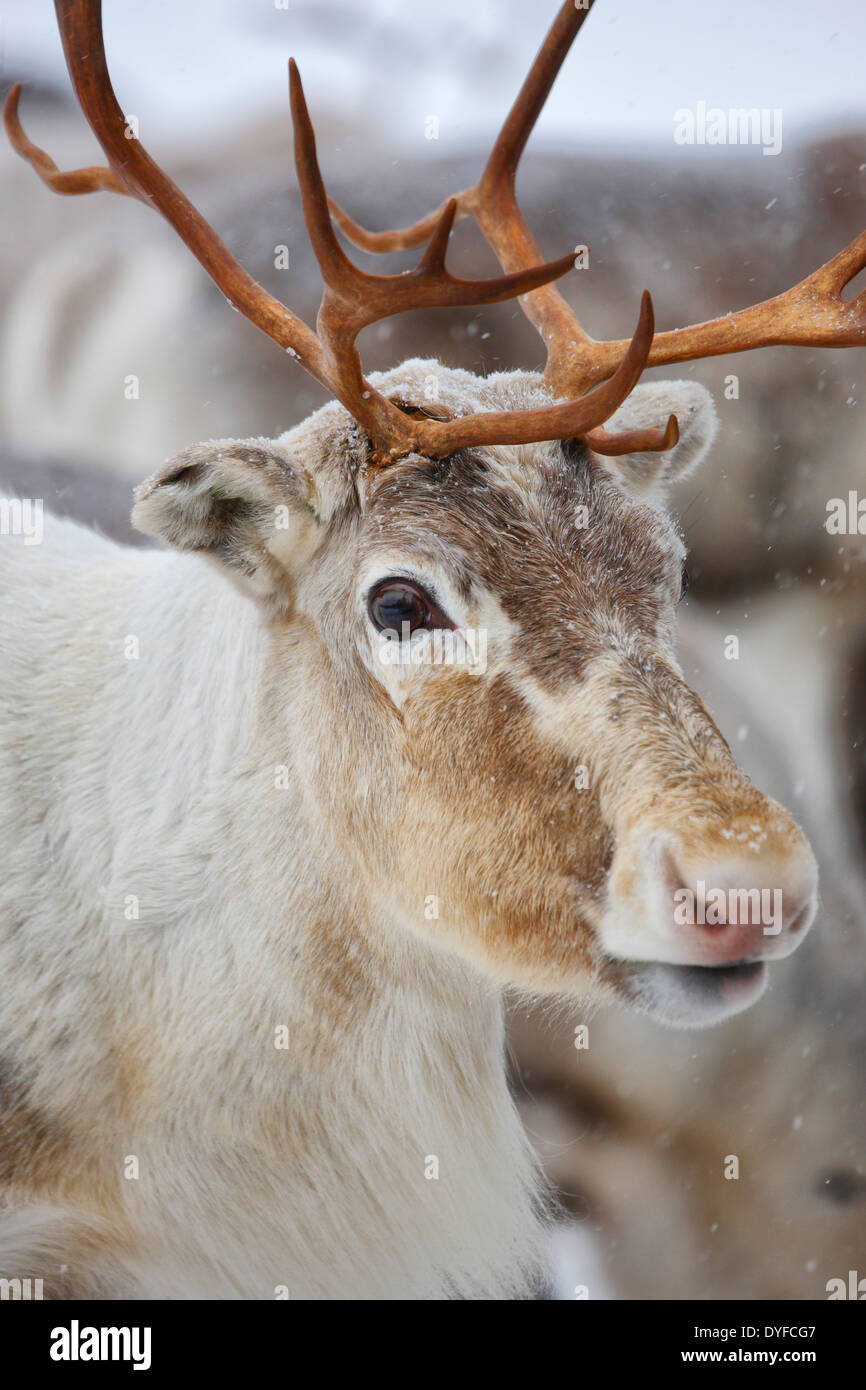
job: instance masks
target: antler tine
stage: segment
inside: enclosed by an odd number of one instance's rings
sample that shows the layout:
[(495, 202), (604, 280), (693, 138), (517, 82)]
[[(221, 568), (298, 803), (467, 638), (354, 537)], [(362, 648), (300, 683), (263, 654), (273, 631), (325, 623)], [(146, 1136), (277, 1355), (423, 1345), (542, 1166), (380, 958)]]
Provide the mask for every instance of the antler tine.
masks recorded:
[(435, 224), (423, 256), (417, 268), (418, 272), (445, 272), (445, 257), (451, 232), (454, 224), (457, 210), (457, 201), (453, 198), (446, 202)]
[[(546, 37), (501, 130), (478, 184), (456, 195), (456, 217), (472, 216), (506, 271), (515, 271), (539, 261), (540, 251), (517, 204), (514, 185), (518, 162), (568, 51), (591, 8), (593, 0), (579, 10), (571, 0), (565, 1)], [(573, 362), (576, 354), (581, 360), (593, 342), (555, 286), (549, 285), (528, 294), (520, 305), (541, 334), (549, 353), (545, 379), (557, 394), (570, 395), (574, 385)], [(328, 200), (333, 217), (346, 236), (359, 248), (376, 253), (414, 248), (427, 238), (446, 204), (408, 228), (378, 232), (367, 231), (332, 200)], [(626, 343), (618, 344), (620, 357)]]
[[(586, 8), (578, 9), (571, 0), (565, 0), (541, 46), (501, 130), (471, 201), (473, 216), (506, 270), (538, 258), (539, 250), (518, 205), (515, 189), (517, 165), (563, 62), (592, 7), (593, 0), (588, 0)], [(593, 341), (583, 328), (576, 314), (553, 286), (527, 297), (521, 306), (542, 337), (548, 351), (544, 379), (556, 394), (568, 395), (574, 391), (574, 361), (583, 357)]]
[[(614, 374), (602, 385), (582, 397), (533, 410), (510, 412), (494, 412), (443, 421), (408, 421), (420, 429), (415, 446), (421, 453), (428, 454), (435, 443), (433, 458), (473, 445), (484, 444), (515, 444), (574, 438), (588, 438), (593, 430), (612, 415), (634, 388), (644, 368), (653, 338), (653, 311), (650, 295), (644, 291), (637, 328)], [(633, 436), (648, 433), (634, 431)]]
[[(594, 2), (581, 9), (566, 0), (546, 37), (506, 119), (478, 183), (455, 196), (455, 218), (472, 216), (506, 271), (536, 263), (541, 254), (518, 205), (514, 183), (519, 160), (565, 58)], [(583, 328), (578, 317), (553, 284), (526, 293), (520, 305), (545, 342), (548, 357), (543, 379), (554, 393), (566, 397), (584, 391), (596, 344)], [(407, 228), (376, 232), (365, 230), (331, 199), (328, 208), (347, 238), (360, 248), (375, 253), (414, 248), (426, 239), (448, 203)], [(668, 450), (678, 441), (678, 427), (674, 416), (664, 426), (613, 434), (601, 429), (586, 432), (585, 442), (597, 452), (614, 455), (639, 450)], [(617, 342), (617, 360), (621, 359), (628, 342)]]
[(644, 452), (665, 452), (673, 448), (679, 440), (679, 429), (677, 417), (671, 413), (664, 428), (638, 428), (612, 433), (602, 428), (594, 429), (583, 434), (582, 438), (585, 443), (596, 452), (611, 456), (619, 456), (631, 453)]
[[(451, 275), (444, 266), (445, 251), (456, 211), (455, 199), (447, 202), (438, 218), (424, 255), (412, 273), (383, 276), (369, 274), (354, 266), (339, 246), (331, 221), (328, 200), (317, 159), (315, 136), (296, 63), (290, 60), (290, 96), (295, 135), (295, 160), (308, 231), (325, 283), (324, 307), (339, 303), (340, 330), (357, 330), (382, 318), (419, 307), (453, 307), (484, 304), (517, 297), (568, 272), (574, 264), (571, 254), (551, 263), (535, 263), (505, 275), (486, 280), (463, 280)], [(321, 332), (323, 315), (320, 310), (319, 325)]]
[(328, 196), (328, 206), (333, 219), (351, 242), (360, 249), (375, 254), (382, 254), (405, 249), (414, 249), (426, 242), (436, 227), (445, 209), (452, 200), (457, 204), (456, 221), (470, 214), (463, 204), (469, 190), (446, 200), (431, 213), (408, 228), (377, 232), (369, 231), (353, 220), (332, 197)]
[(101, 0), (55, 0), (58, 22), (69, 71), (78, 100), (92, 130), (109, 161), (110, 168), (93, 168), (61, 172), (50, 157), (25, 136), (18, 117), (19, 85), (9, 93), (4, 112), (5, 126), (15, 149), (53, 190), (70, 194), (106, 190), (132, 196), (159, 211), (194, 254), (231, 304), (285, 349), (291, 349), (305, 368), (324, 384), (319, 343), (311, 329), (255, 281), (234, 258), (201, 214), (146, 152), (139, 140), (125, 138), (126, 122), (113, 91), (105, 57), (101, 23)]
[[(452, 276), (444, 266), (445, 252), (457, 209), (456, 199), (448, 200), (437, 217), (424, 254), (413, 272), (387, 276), (370, 275), (353, 265), (340, 247), (332, 226), (329, 204), (317, 158), (315, 136), (296, 63), (289, 64), (291, 106), (295, 136), (295, 160), (308, 232), (323, 275), (324, 291), (316, 324), (336, 394), (381, 444), (376, 453), (387, 460), (413, 449), (438, 455), (470, 442), (493, 442), (492, 429), (498, 441), (518, 442), (542, 425), (539, 412), (488, 414), (450, 422), (410, 419), (364, 379), (355, 339), (362, 328), (376, 321), (414, 308), (474, 305), (510, 299), (533, 290), (573, 268), (571, 255), (549, 264), (534, 264), (490, 280), (468, 281)], [(641, 335), (638, 348), (626, 343), (624, 374), (632, 369), (637, 351), (649, 350)], [(594, 399), (580, 419), (593, 415), (593, 424), (608, 416), (598, 414), (604, 401)]]
[[(655, 338), (649, 357), (649, 365), (664, 365), (774, 345), (845, 347), (866, 345), (866, 290), (851, 300), (842, 299), (842, 291), (866, 264), (866, 230), (837, 255), (788, 290), (745, 309), (695, 325), (661, 333)], [(603, 380), (622, 351), (624, 342), (601, 342), (589, 380)]]
[(48, 154), (33, 143), (26, 135), (20, 121), (19, 104), (22, 87), (21, 83), (15, 83), (8, 94), (3, 113), (4, 124), (11, 144), (18, 154), (30, 164), (44, 183), (53, 191), (62, 195), (76, 195), (99, 191), (110, 191), (126, 196), (135, 196), (112, 169), (99, 166), (93, 166), (71, 171), (61, 171)]

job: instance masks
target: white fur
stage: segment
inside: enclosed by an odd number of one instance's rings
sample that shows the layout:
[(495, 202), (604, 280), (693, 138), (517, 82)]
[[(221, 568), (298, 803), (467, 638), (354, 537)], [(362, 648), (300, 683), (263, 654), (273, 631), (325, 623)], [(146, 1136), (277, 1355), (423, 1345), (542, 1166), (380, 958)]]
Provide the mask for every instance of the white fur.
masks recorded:
[[(332, 865), (302, 849), (306, 832), (302, 788), (274, 791), (274, 764), (292, 759), (258, 730), (254, 707), (263, 633), (248, 602), (194, 556), (124, 551), (69, 523), (47, 518), (45, 547), (37, 554), (7, 541), (0, 549), (6, 653), (3, 671), (5, 767), (0, 804), (4, 857), (4, 924), (0, 971), (15, 987), (2, 993), (0, 1059), (16, 1058), (34, 1106), (74, 1136), (75, 1146), (98, 1171), (129, 1228), (121, 1258), (109, 1249), (114, 1296), (270, 1298), (283, 1285), (292, 1297), (370, 1298), (507, 1295), (527, 1289), (538, 1271), (535, 1166), (505, 1083), (501, 1000), (465, 966), (408, 936), (389, 946), (391, 976), (378, 979), (376, 1007), (354, 1020), (321, 957), (315, 912), (351, 918), (357, 942), (378, 931)], [(0, 1270), (22, 1258), (21, 1211), (13, 1232), (0, 1217)], [(123, 656), (127, 635), (140, 639), (140, 659)], [(276, 1026), (288, 1026), (289, 1050), (275, 1049)], [(438, 1157), (440, 1179), (425, 1179), (425, 1158)], [(140, 1178), (124, 1178), (124, 1159), (138, 1157)], [(139, 920), (125, 920), (132, 894), (139, 901)], [(466, 1089), (453, 1083), (458, 1063)]]

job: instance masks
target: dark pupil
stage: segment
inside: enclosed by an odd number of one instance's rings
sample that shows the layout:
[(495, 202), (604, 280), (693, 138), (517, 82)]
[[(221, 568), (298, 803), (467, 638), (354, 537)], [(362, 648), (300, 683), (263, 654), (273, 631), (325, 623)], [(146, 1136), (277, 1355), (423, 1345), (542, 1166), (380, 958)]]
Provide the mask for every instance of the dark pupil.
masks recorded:
[(426, 607), (420, 596), (410, 589), (400, 586), (389, 586), (381, 591), (375, 598), (372, 605), (374, 620), (383, 629), (391, 629), (402, 635), (403, 624), (408, 623), (410, 632), (425, 625), (428, 616)]

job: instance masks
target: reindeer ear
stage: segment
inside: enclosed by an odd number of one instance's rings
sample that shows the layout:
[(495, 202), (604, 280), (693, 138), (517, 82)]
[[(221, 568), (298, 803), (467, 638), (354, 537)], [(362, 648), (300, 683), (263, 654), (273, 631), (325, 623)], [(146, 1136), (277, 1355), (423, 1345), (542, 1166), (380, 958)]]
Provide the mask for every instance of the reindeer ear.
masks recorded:
[(679, 442), (668, 452), (633, 453), (617, 457), (604, 457), (600, 460), (628, 491), (642, 500), (654, 501), (663, 499), (669, 485), (696, 468), (709, 449), (716, 435), (718, 422), (714, 402), (708, 390), (698, 382), (681, 380), (640, 383), (604, 427), (611, 432), (654, 426), (663, 427), (671, 414), (676, 415), (679, 427)]
[(264, 603), (275, 615), (290, 605), (291, 576), (316, 545), (320, 527), (312, 506), (313, 488), (311, 480), (280, 444), (264, 439), (212, 441), (187, 448), (137, 489), (132, 518), (136, 528), (181, 550), (198, 551), (219, 564), (240, 587)]

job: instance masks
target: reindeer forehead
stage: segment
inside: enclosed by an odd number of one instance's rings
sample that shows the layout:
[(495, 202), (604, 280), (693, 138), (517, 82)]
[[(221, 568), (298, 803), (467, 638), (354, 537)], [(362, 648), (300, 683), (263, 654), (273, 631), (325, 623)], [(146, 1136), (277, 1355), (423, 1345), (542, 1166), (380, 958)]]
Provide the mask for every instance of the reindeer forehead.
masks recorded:
[(658, 510), (633, 500), (585, 450), (553, 443), (463, 453), (441, 463), (407, 463), (386, 473), (370, 494), (359, 542), (365, 561), (381, 551), (391, 565), (396, 552), (421, 565), (426, 560), (446, 572), (466, 600), (484, 590), (492, 592), (521, 635), (518, 644), (535, 664), (539, 649), (562, 651), (573, 677), (575, 655), (599, 651), (612, 627), (637, 629), (651, 637), (657, 629), (661, 607), (668, 604), (684, 550), (671, 520)]

